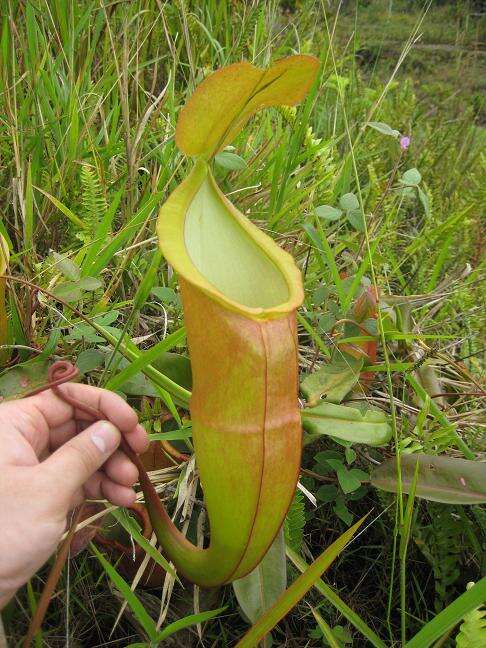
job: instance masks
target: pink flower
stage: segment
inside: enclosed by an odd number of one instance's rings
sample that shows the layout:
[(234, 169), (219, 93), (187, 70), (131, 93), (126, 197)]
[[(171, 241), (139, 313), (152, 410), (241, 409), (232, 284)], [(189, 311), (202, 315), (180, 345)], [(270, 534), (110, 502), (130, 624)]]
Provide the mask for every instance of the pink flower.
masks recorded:
[(410, 137), (406, 136), (402, 136), (400, 139), (400, 148), (405, 151), (406, 150), (407, 150), (410, 144)]

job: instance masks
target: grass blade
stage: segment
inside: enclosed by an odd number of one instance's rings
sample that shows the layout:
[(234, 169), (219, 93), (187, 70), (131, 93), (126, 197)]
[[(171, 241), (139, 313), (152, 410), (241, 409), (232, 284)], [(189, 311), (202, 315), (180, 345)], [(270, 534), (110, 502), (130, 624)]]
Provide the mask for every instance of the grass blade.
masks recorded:
[(428, 648), (433, 642), (441, 637), (448, 631), (461, 621), (461, 620), (467, 613), (483, 604), (486, 599), (486, 577), (484, 577), (471, 588), (462, 594), (457, 598), (423, 627), (411, 640), (406, 643), (404, 648)]
[[(320, 578), (314, 582), (314, 586), (336, 609), (368, 640), (370, 644), (376, 648), (386, 648), (385, 644), (367, 624), (362, 620), (360, 616), (351, 609), (338, 595), (338, 594)], [(300, 572), (304, 573), (309, 566), (305, 560), (297, 553), (287, 545), (286, 550), (287, 556)]]
[(222, 607), (217, 609), (203, 612), (201, 613), (189, 615), (170, 624), (163, 629), (157, 636), (157, 641), (159, 642), (164, 640), (179, 630), (204, 622), (217, 616), (226, 610), (226, 607)]
[(157, 635), (155, 623), (149, 615), (138, 598), (127, 583), (118, 572), (106, 559), (92, 542), (90, 547), (109, 577), (117, 587), (132, 610), (138, 621), (152, 642), (156, 640)]
[(305, 595), (341, 552), (363, 522), (365, 518), (362, 518), (335, 541), (312, 563), (282, 595), (277, 601), (250, 629), (238, 643), (236, 648), (253, 648)]

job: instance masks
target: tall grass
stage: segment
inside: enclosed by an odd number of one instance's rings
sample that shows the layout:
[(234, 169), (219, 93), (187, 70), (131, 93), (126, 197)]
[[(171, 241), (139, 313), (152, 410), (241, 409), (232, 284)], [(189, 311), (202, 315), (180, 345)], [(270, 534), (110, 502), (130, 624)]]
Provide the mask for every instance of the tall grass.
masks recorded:
[[(161, 434), (159, 421), (144, 399), (151, 398), (153, 412), (165, 407), (172, 415), (171, 438), (187, 439), (186, 414), (176, 406), (187, 403), (188, 391), (156, 364), (156, 356), (171, 349), (185, 352), (182, 316), (174, 273), (158, 256), (153, 228), (158, 206), (183, 177), (186, 163), (173, 142), (178, 112), (197, 84), (213, 69), (244, 58), (259, 66), (294, 52), (313, 53), (322, 61), (318, 82), (304, 106), (260, 113), (233, 145), (246, 164), (238, 170), (216, 165), (217, 180), (234, 203), (295, 256), (305, 276), (306, 302), (300, 314), (299, 347), (303, 373), (325, 361), (334, 349), (333, 323), (349, 312), (363, 279), (373, 284), (384, 297), (377, 327), (380, 344), (375, 381), (352, 395), (391, 413), (394, 424), (394, 445), (382, 451), (357, 451), (357, 463), (365, 469), (386, 456), (419, 447), (435, 452), (457, 453), (448, 423), (473, 452), (483, 451), (480, 416), (481, 328), (484, 264), (481, 254), (481, 206), (484, 202), (484, 134), (481, 103), (474, 74), (485, 67), (477, 47), (479, 20), (467, 7), (423, 7), (397, 2), (339, 3), (208, 0), (109, 2), (94, 0), (4, 0), (0, 42), (0, 230), (10, 247), (10, 272), (29, 284), (9, 282), (9, 364), (57, 354), (83, 359), (87, 381), (122, 390), (143, 413), (150, 432)], [(373, 507), (379, 517), (368, 532), (337, 560), (330, 577), (365, 628), (396, 645), (410, 637), (479, 575), (485, 528), (478, 512), (465, 511), (462, 530), (452, 528), (458, 508), (446, 507), (447, 528), (441, 532), (429, 505), (389, 499), (367, 490), (361, 500), (346, 499), (347, 510), (355, 517)], [(69, 583), (69, 632), (84, 645), (125, 645), (159, 635), (160, 621), (228, 605), (224, 616), (205, 625), (204, 645), (232, 646), (246, 628), (230, 590), (194, 596), (167, 578), (159, 590), (131, 594), (148, 616), (124, 615), (110, 635), (120, 605), (130, 599), (127, 582), (110, 591), (99, 563), (85, 553), (76, 559)], [(318, 624), (306, 603), (301, 603), (275, 633), (275, 645), (322, 645), (320, 627), (346, 626), (358, 647), (368, 645), (343, 612), (315, 596), (309, 595), (325, 625)], [(309, 503), (304, 539), (305, 553), (318, 555), (346, 526), (323, 499), (316, 510)], [(439, 372), (443, 392), (457, 394), (442, 408), (427, 405), (423, 391), (407, 378), (409, 367), (426, 353)], [(305, 450), (303, 484), (314, 493), (334, 477), (315, 470), (316, 451), (343, 449), (329, 440)], [(63, 645), (66, 611), (63, 597), (58, 597), (48, 613), (43, 634), (46, 645)], [(358, 197), (360, 220), (326, 220), (316, 213), (317, 206), (339, 207), (342, 196), (351, 193)], [(7, 632), (13, 641), (25, 632), (29, 606), (23, 593), (6, 614)], [(179, 503), (187, 508), (192, 489), (175, 468), (159, 483), (177, 488)], [(410, 148), (403, 152), (396, 140), (366, 125), (371, 121), (385, 123), (411, 138)], [(421, 173), (420, 190), (404, 186), (403, 173), (415, 167)], [(32, 610), (46, 574), (38, 574), (29, 592)], [(452, 51), (420, 50), (422, 32), (428, 45), (450, 43)], [(443, 539), (452, 537), (464, 554), (448, 551)], [(195, 645), (197, 635), (187, 635), (184, 645)]]

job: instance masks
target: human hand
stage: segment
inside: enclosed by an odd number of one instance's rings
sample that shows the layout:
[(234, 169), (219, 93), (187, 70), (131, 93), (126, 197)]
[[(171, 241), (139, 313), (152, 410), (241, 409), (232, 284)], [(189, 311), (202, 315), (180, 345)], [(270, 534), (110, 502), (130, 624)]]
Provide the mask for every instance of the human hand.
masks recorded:
[(142, 453), (148, 446), (147, 434), (138, 421), (136, 413), (122, 398), (109, 391), (81, 384), (69, 383), (57, 388), (74, 398), (100, 411), (106, 420), (94, 421), (85, 411), (76, 410), (51, 390), (20, 400), (0, 403), (0, 609), (55, 551), (66, 526), (68, 511), (87, 498), (106, 498), (116, 505), (127, 506), (135, 501), (135, 493), (132, 487), (138, 478), (138, 470), (123, 452), (118, 449), (122, 434), (135, 453)]

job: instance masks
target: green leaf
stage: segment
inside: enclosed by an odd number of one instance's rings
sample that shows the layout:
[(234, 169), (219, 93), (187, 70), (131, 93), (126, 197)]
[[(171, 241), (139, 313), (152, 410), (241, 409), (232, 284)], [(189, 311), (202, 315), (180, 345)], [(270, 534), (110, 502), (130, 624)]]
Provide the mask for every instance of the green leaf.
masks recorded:
[(76, 364), (80, 372), (80, 373), (84, 374), (98, 368), (102, 365), (104, 360), (105, 354), (98, 349), (92, 348), (81, 352), (77, 358)]
[(105, 558), (92, 542), (90, 545), (93, 552), (99, 561), (109, 577), (113, 582), (121, 593), (133, 612), (138, 621), (148, 636), (152, 641), (156, 640), (157, 634), (155, 622), (149, 615), (140, 601), (128, 584), (111, 564)]
[(360, 207), (358, 199), (354, 193), (345, 193), (340, 199), (339, 203), (341, 207), (345, 212), (349, 212), (354, 210), (358, 210)]
[(24, 364), (13, 367), (4, 373), (0, 378), (0, 400), (6, 400), (14, 398), (19, 398), (24, 396), (38, 387), (46, 383), (49, 363), (44, 359), (35, 359)]
[[(484, 648), (486, 645), (486, 607), (482, 606), (472, 610), (463, 616), (463, 622), (460, 627), (460, 631), (456, 637), (456, 648)], [(467, 590), (470, 590), (474, 585), (474, 583), (468, 583)]]
[(305, 525), (305, 510), (303, 493), (299, 490), (297, 490), (290, 508), (285, 519), (284, 528), (285, 542), (292, 548), (297, 551), (301, 548), (303, 537), (303, 532)]
[(416, 168), (412, 168), (404, 172), (400, 180), (401, 183), (407, 185), (416, 186), (420, 183), (421, 179), (421, 174)]
[[(409, 494), (413, 479), (416, 464), (418, 461), (418, 478), (416, 492), (416, 496), (427, 500), (453, 504), (476, 504), (486, 502), (486, 463), (458, 458), (420, 454), (401, 455), (400, 459), (402, 491)], [(391, 492), (397, 492), (397, 471), (396, 460), (393, 458), (386, 461), (375, 469), (371, 477), (372, 484), (378, 488)]]
[(152, 288), (157, 279), (157, 274), (162, 258), (162, 252), (157, 248), (153, 253), (143, 278), (139, 285), (133, 300), (133, 311), (140, 311), (146, 303)]
[(183, 629), (202, 623), (219, 615), (225, 611), (226, 607), (216, 609), (186, 616), (168, 625), (157, 635), (156, 639), (157, 643), (163, 641), (176, 632)]
[(336, 317), (331, 313), (327, 313), (319, 317), (317, 328), (318, 332), (322, 333), (323, 332), (329, 332), (332, 328), (336, 321)]
[(301, 383), (300, 388), (307, 401), (310, 406), (316, 405), (323, 396), (327, 402), (336, 403), (340, 403), (354, 386), (358, 382), (363, 361), (353, 359), (346, 363), (342, 362), (336, 362), (323, 366), (315, 372), (304, 378)]
[(164, 303), (172, 304), (180, 307), (180, 299), (176, 292), (172, 288), (157, 286), (151, 288), (151, 294)]
[(400, 132), (397, 130), (391, 128), (388, 124), (381, 122), (368, 122), (367, 125), (377, 131), (385, 135), (391, 136), (397, 139), (400, 135)]
[(282, 527), (274, 541), (258, 566), (246, 576), (233, 582), (232, 584), (239, 604), (248, 620), (253, 623), (275, 603), (286, 587), (287, 581), (285, 546), (283, 529)]
[(247, 165), (244, 159), (238, 155), (229, 151), (223, 151), (215, 155), (215, 161), (217, 165), (223, 168), (231, 171), (235, 171), (245, 169)]
[[(386, 648), (385, 644), (376, 634), (372, 629), (368, 627), (361, 617), (352, 610), (338, 595), (334, 590), (321, 579), (317, 579), (314, 584), (317, 591), (323, 595), (330, 604), (360, 632), (368, 640), (369, 644), (377, 648)], [(288, 546), (286, 549), (287, 556), (300, 572), (304, 572), (309, 566), (304, 559)]]
[[(144, 368), (151, 364), (160, 372), (179, 384), (190, 387), (192, 382), (190, 360), (186, 357), (167, 351), (185, 340), (185, 331), (182, 327), (171, 334), (148, 350), (141, 352), (137, 360), (131, 362), (124, 359), (119, 362), (120, 371), (109, 380), (106, 386), (108, 389), (124, 391), (129, 387), (129, 382), (141, 375)], [(148, 388), (149, 384), (144, 382), (144, 386)]]
[(311, 607), (312, 614), (316, 620), (324, 638), (327, 645), (331, 648), (341, 648), (341, 646), (330, 627), (327, 623), (322, 617), (317, 610)]
[(417, 187), (418, 193), (419, 198), (423, 206), (424, 210), (425, 213), (428, 218), (431, 214), (430, 209), (430, 204), (428, 196), (420, 187)]
[(346, 524), (350, 525), (353, 519), (353, 514), (349, 510), (346, 505), (345, 498), (341, 495), (339, 495), (333, 508), (334, 513)]
[(315, 214), (320, 218), (331, 221), (335, 221), (339, 219), (343, 213), (341, 209), (337, 208), (327, 205), (322, 205), (315, 208)]
[(69, 280), (74, 282), (79, 280), (81, 275), (80, 268), (70, 259), (67, 256), (59, 254), (53, 250), (52, 255), (55, 261), (55, 269), (60, 272)]
[(40, 192), (48, 198), (69, 220), (79, 228), (83, 230), (88, 229), (88, 225), (80, 218), (75, 214), (67, 207), (61, 203), (58, 199), (53, 196), (46, 191), (38, 187), (33, 187)]
[(352, 469), (348, 470), (339, 460), (328, 459), (328, 464), (335, 469), (342, 491), (347, 494), (357, 490), (361, 485), (361, 481), (370, 479), (368, 475), (359, 469)]
[(337, 487), (331, 484), (327, 484), (320, 486), (315, 496), (321, 501), (325, 503), (328, 503), (336, 500), (338, 493)]
[(471, 588), (462, 594), (426, 624), (411, 640), (406, 643), (404, 648), (428, 648), (432, 643), (440, 638), (444, 635), (469, 613), (483, 604), (486, 599), (486, 577), (484, 577)]
[(81, 290), (88, 291), (94, 291), (103, 286), (103, 282), (98, 278), (86, 276), (82, 278), (78, 281), (78, 285)]
[(152, 559), (155, 562), (179, 582), (180, 581), (176, 574), (175, 570), (159, 552), (156, 548), (152, 546), (148, 540), (142, 535), (136, 522), (128, 513), (126, 509), (116, 509), (111, 512), (113, 516), (138, 544)]
[(342, 491), (346, 494), (350, 493), (356, 490), (361, 486), (361, 482), (351, 470), (343, 469), (338, 471), (337, 472), (338, 480), (341, 487)]
[(392, 431), (385, 414), (381, 410), (373, 409), (366, 410), (364, 414), (358, 409), (324, 402), (315, 407), (302, 410), (301, 414), (304, 429), (312, 435), (326, 435), (354, 443), (360, 443), (375, 446), (385, 445), (391, 439)]
[(78, 283), (72, 282), (65, 282), (60, 284), (59, 284), (53, 288), (52, 293), (57, 297), (69, 303), (79, 301), (82, 297), (83, 292)]
[(235, 648), (254, 648), (257, 644), (306, 594), (342, 551), (365, 519), (362, 518), (335, 541), (310, 565), (282, 595), (274, 605), (266, 612), (260, 618), (237, 644)]
[(365, 230), (365, 225), (363, 215), (360, 209), (355, 209), (347, 212), (346, 217), (348, 221), (357, 231), (364, 232)]

